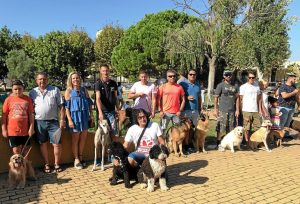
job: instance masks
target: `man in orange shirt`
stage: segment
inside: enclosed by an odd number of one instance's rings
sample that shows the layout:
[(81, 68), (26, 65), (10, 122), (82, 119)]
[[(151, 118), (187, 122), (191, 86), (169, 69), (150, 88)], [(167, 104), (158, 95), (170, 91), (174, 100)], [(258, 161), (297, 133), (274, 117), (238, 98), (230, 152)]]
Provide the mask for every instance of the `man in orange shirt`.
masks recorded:
[(183, 89), (180, 85), (176, 83), (176, 72), (173, 70), (168, 70), (167, 73), (167, 83), (160, 86), (158, 92), (158, 107), (160, 108), (160, 112), (161, 124), (163, 130), (165, 130), (169, 123), (171, 119), (173, 123), (173, 124), (178, 123), (179, 123), (179, 117), (184, 108), (185, 104), (185, 94)]
[[(32, 100), (27, 96), (23, 94), (24, 87), (22, 82), (19, 80), (15, 80), (12, 84), (12, 94), (8, 97), (6, 99), (3, 106), (2, 123), (2, 134), (4, 138), (8, 137), (10, 147), (12, 148), (13, 154), (20, 154), (28, 138), (34, 134), (34, 123), (33, 104)], [(29, 148), (26, 148), (23, 152), (25, 156)]]

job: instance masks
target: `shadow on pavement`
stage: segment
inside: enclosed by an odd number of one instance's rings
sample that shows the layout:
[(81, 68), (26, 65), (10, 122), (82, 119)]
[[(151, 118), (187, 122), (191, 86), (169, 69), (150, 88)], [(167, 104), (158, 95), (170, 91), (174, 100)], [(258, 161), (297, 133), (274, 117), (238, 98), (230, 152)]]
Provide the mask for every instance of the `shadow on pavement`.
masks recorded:
[(57, 178), (57, 174), (56, 173), (48, 174), (47, 175), (40, 171), (36, 169), (35, 170), (36, 175), (38, 180), (34, 181), (27, 180), (26, 185), (24, 189), (9, 189), (7, 180), (8, 178), (8, 173), (4, 173), (0, 175), (0, 203), (16, 203), (21, 204), (31, 202), (38, 202), (39, 200), (39, 196), (42, 190), (42, 189), (46, 189), (42, 186), (50, 184), (56, 184), (60, 185), (66, 183), (67, 183), (72, 179), (67, 179)]
[(208, 165), (208, 161), (204, 160), (198, 160), (196, 161), (192, 161), (181, 163), (176, 164), (168, 166), (167, 170), (168, 172), (168, 186), (171, 187), (179, 185), (190, 184), (202, 184), (208, 181), (208, 177), (194, 176), (190, 175), (200, 170), (200, 168), (206, 167)]

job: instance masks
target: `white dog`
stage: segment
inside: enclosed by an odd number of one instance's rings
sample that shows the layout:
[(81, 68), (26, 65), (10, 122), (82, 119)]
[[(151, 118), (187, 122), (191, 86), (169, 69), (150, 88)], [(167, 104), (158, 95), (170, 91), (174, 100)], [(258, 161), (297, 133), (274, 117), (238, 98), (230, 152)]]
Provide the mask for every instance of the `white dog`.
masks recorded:
[(234, 147), (235, 145), (240, 151), (240, 145), (242, 141), (243, 137), (244, 129), (242, 126), (239, 126), (235, 128), (230, 132), (222, 139), (221, 143), (218, 148), (220, 152), (221, 151), (225, 151), (226, 147), (227, 148), (231, 149), (232, 154), (233, 153), (235, 152)]
[(104, 170), (104, 163), (105, 147), (109, 144), (110, 140), (109, 132), (109, 128), (107, 120), (102, 120), (102, 122), (99, 122), (99, 125), (95, 134), (94, 140), (95, 150), (94, 161), (94, 165), (92, 170), (93, 172), (96, 168), (96, 164), (98, 149), (98, 148), (101, 143), (102, 148), (102, 152), (101, 157), (102, 157), (101, 162), (101, 170)]

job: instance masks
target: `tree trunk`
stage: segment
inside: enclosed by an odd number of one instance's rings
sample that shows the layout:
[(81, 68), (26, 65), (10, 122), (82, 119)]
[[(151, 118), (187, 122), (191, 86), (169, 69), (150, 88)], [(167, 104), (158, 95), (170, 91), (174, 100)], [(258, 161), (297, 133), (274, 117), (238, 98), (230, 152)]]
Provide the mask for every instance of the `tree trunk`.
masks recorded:
[(215, 74), (217, 63), (217, 58), (216, 56), (212, 56), (212, 57), (208, 59), (209, 63), (209, 68), (208, 83), (207, 98), (208, 96), (207, 100), (207, 104), (208, 106), (209, 102), (212, 102), (211, 98), (211, 94), (212, 95), (214, 90)]

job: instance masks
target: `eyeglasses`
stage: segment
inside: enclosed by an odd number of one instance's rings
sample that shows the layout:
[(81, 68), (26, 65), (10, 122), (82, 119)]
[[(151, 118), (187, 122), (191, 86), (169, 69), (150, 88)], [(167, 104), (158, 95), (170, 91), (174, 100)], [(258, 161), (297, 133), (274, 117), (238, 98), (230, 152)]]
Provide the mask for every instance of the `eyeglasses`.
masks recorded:
[(247, 77), (250, 79), (255, 79), (255, 77)]
[(137, 120), (146, 119), (146, 116), (138, 116), (137, 118), (139, 119)]
[(175, 78), (177, 76), (175, 75), (170, 75), (167, 77), (171, 78)]
[(189, 73), (190, 76), (196, 76), (196, 74)]

